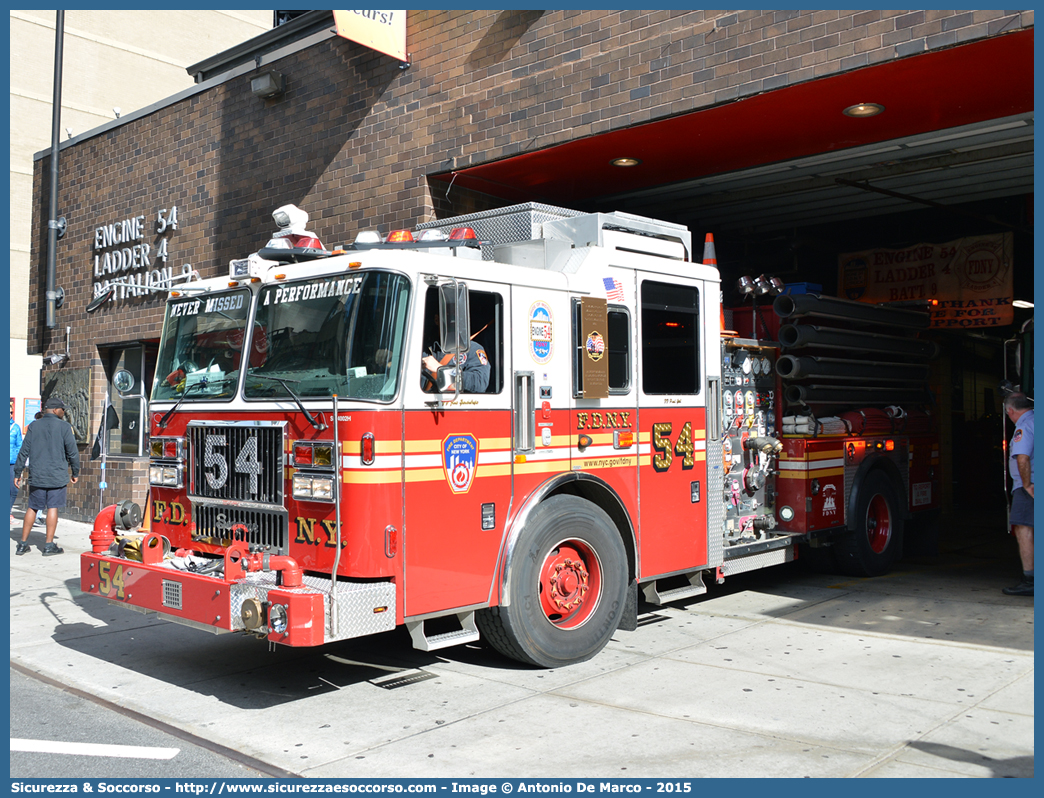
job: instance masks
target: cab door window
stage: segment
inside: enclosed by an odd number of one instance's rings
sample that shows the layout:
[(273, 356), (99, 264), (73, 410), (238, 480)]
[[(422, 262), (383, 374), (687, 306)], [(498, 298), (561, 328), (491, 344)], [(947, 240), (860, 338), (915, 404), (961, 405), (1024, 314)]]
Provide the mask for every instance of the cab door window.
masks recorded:
[[(631, 315), (625, 307), (609, 305), (607, 309), (607, 331), (605, 345), (608, 364), (608, 385), (610, 394), (627, 394), (631, 386)], [(573, 299), (573, 309), (572, 330), (574, 339), (573, 358), (574, 396), (578, 398), (583, 397), (583, 361), (585, 340), (580, 319), (580, 300)]]
[[(504, 385), (503, 365), (504, 359), (503, 310), (503, 299), (500, 294), (469, 289), (469, 322), (471, 341), (468, 353), (464, 356), (462, 385), (460, 389), (462, 393), (477, 393), (500, 394)], [(432, 357), (440, 365), (449, 365), (452, 356), (443, 353), (439, 344), (439, 313), (438, 290), (435, 286), (429, 286), (425, 298), (422, 358)], [(421, 379), (422, 389), (429, 393), (435, 390), (430, 369), (422, 367)]]
[(642, 388), (645, 394), (699, 394), (699, 293), (695, 287), (648, 281), (644, 281), (641, 290), (642, 324), (641, 348), (642, 354)]

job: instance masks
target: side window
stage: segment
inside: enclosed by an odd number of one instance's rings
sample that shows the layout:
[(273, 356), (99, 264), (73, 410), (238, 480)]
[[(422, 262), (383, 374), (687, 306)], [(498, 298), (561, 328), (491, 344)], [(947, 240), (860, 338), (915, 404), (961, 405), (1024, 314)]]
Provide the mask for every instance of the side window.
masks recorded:
[[(631, 359), (631, 317), (626, 307), (609, 305), (607, 309), (607, 329), (606, 352), (608, 363), (608, 381), (610, 394), (624, 394), (630, 390)], [(573, 299), (573, 333), (574, 339), (573, 356), (574, 396), (580, 398), (583, 394), (582, 351), (585, 344), (580, 322), (580, 301)]]
[[(469, 289), (469, 324), (471, 335), (471, 346), (464, 362), (462, 392), (499, 394), (504, 388), (503, 364), (504, 360), (503, 299), (500, 294)], [(422, 357), (432, 356), (441, 364), (443, 360), (449, 361), (438, 345), (439, 333), (438, 316), (439, 308), (437, 287), (431, 286), (426, 291)], [(433, 390), (429, 372), (422, 368), (421, 382), (423, 390)]]
[(641, 286), (642, 325), (641, 336), (642, 358), (642, 387), (645, 394), (699, 394), (699, 297), (697, 288), (646, 281)]

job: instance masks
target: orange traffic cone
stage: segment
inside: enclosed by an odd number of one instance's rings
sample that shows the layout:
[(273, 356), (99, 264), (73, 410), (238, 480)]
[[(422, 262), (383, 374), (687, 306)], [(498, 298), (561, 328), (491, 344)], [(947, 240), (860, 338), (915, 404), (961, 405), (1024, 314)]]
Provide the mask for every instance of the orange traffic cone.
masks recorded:
[(716, 255), (713, 234), (708, 232), (706, 236), (703, 255), (703, 261), (704, 265), (708, 265), (717, 266)]

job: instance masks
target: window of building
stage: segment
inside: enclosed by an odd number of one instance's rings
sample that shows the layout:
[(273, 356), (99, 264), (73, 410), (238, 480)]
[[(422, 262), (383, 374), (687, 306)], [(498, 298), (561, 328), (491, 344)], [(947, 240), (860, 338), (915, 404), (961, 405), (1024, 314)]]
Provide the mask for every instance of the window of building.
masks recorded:
[(644, 281), (641, 291), (642, 317), (642, 387), (645, 394), (699, 394), (699, 335), (698, 291), (695, 287)]
[[(107, 415), (105, 438), (106, 451), (108, 455), (144, 456), (147, 443), (147, 401), (148, 389), (155, 367), (156, 348), (141, 343), (109, 350), (107, 371), (109, 402), (115, 412)], [(129, 389), (121, 393), (113, 383), (114, 375), (125, 370), (133, 376), (133, 382)]]

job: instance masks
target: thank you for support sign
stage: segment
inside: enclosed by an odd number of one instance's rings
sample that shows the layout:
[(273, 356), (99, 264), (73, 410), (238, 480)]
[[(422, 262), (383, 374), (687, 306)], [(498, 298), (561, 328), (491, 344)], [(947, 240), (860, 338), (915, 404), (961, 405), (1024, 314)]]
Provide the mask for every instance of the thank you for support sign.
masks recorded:
[(409, 61), (406, 46), (406, 10), (334, 10), (333, 14), (338, 35), (403, 61)]
[(1013, 323), (1013, 237), (1010, 232), (964, 238), (940, 244), (918, 244), (904, 249), (876, 249), (839, 255), (839, 286), (842, 297), (872, 303), (881, 303), (937, 299), (938, 305), (931, 309), (932, 328), (976, 328), (1004, 326)]

